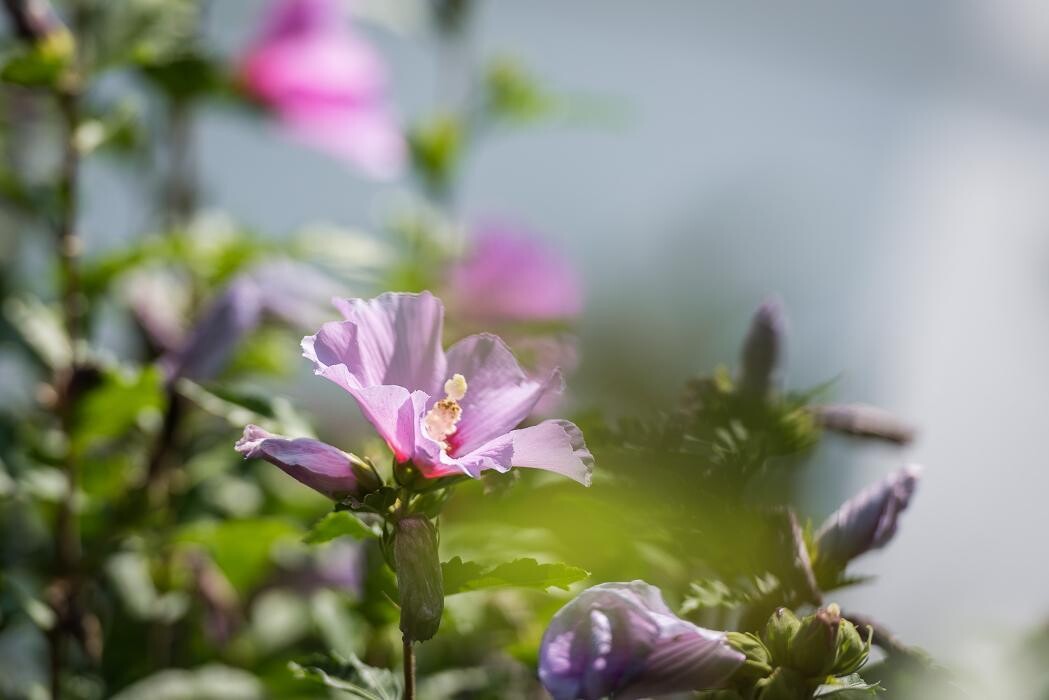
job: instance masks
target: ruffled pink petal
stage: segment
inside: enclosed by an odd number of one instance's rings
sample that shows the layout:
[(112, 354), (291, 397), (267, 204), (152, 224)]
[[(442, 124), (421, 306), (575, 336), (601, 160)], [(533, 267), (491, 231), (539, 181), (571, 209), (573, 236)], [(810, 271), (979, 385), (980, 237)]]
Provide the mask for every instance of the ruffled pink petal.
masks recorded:
[[(350, 350), (343, 360), (333, 354), (324, 354), (324, 365), (343, 363), (363, 386), (384, 384), (401, 386), (413, 391), (420, 390), (432, 395), (438, 391), (447, 377), (446, 361), (442, 343), (444, 309), (440, 301), (428, 292), (418, 294), (386, 293), (370, 300), (354, 299), (334, 299), (333, 303), (347, 321), (342, 325), (355, 327), (356, 338), (338, 341)], [(317, 336), (318, 356), (322, 351), (322, 334), (334, 324), (327, 324)]]
[(544, 421), (534, 426), (511, 432), (513, 449), (512, 466), (517, 467), (540, 469), (557, 473), (572, 479), (585, 486), (590, 486), (594, 462), (593, 457), (586, 445), (582, 434), (578, 427), (569, 421), (556, 419)]
[(558, 473), (586, 486), (590, 485), (594, 459), (585, 444), (581, 431), (572, 423), (562, 420), (547, 420), (537, 425), (512, 431), (493, 440), (474, 451), (460, 457), (450, 458), (445, 455), (435, 468), (448, 469), (447, 473), (454, 473), (453, 466), (460, 471), (476, 478), (484, 471), (491, 469), (504, 473), (512, 467), (534, 468)]
[(243, 437), (235, 444), (235, 449), (247, 458), (261, 458), (275, 465), (300, 482), (329, 497), (337, 500), (358, 493), (358, 479), (354, 474), (349, 456), (337, 448), (316, 440), (305, 438), (291, 439), (270, 433), (255, 425), (248, 425), (244, 430)]
[(511, 431), (530, 415), (538, 402), (547, 394), (560, 392), (564, 385), (559, 371), (553, 371), (545, 381), (539, 381), (526, 375), (509, 349), (498, 337), (486, 333), (465, 338), (449, 349), (447, 356), (447, 375), (461, 374), (466, 378), (468, 389), (465, 397), (459, 402), (462, 408), (462, 417), (457, 430), (448, 440), (452, 456), (461, 456), (471, 453), (487, 443)]
[(363, 414), (387, 443), (399, 462), (412, 459), (420, 442), (434, 442), (421, 435), (421, 423), (429, 396), (425, 391), (411, 391), (403, 386), (391, 383), (383, 383), (386, 371), (377, 363), (368, 339), (358, 344), (358, 339), (362, 337), (358, 328), (354, 323), (347, 321), (326, 323), (317, 334), (303, 339), (303, 355), (314, 362), (315, 373), (342, 387), (356, 399)]

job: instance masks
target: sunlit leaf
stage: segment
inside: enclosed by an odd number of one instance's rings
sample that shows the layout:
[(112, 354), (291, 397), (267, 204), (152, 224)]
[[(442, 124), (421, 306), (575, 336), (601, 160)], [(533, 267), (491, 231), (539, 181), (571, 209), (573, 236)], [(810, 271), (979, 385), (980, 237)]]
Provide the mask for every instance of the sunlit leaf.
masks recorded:
[(859, 700), (876, 696), (883, 690), (878, 684), (867, 684), (857, 673), (846, 677), (834, 679), (834, 681), (820, 686), (813, 697), (820, 698), (834, 698), (834, 700)]
[(523, 558), (486, 568), (474, 562), (464, 561), (458, 556), (447, 562), (442, 563), (445, 595), (488, 588), (505, 587), (517, 587), (547, 589), (552, 588), (568, 589), (571, 585), (587, 578), (588, 572), (580, 568), (560, 563), (541, 564), (531, 558)]

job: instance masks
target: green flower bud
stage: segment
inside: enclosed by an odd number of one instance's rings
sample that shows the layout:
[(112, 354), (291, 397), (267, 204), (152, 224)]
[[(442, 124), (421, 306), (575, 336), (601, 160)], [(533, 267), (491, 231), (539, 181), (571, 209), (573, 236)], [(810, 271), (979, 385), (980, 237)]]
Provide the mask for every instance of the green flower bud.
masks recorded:
[(791, 610), (782, 607), (777, 609), (769, 619), (764, 632), (764, 641), (767, 648), (775, 665), (786, 665), (790, 663), (789, 649), (791, 640), (800, 628), (801, 623)]
[(393, 562), (396, 570), (401, 611), (400, 628), (407, 641), (424, 641), (433, 637), (439, 628), (444, 604), (443, 581), (439, 558), (436, 529), (429, 519), (422, 516), (410, 516), (396, 521), (393, 536)]
[(852, 622), (842, 619), (839, 633), (836, 662), (832, 670), (834, 676), (845, 676), (856, 672), (866, 663), (870, 650), (870, 639), (872, 632), (871, 628), (867, 628), (867, 639), (865, 640)]
[(748, 686), (759, 680), (768, 676), (772, 671), (769, 654), (764, 645), (758, 637), (750, 633), (728, 632), (726, 636), (728, 645), (746, 656), (744, 663), (738, 667), (733, 676), (733, 680), (740, 682)]
[(785, 667), (780, 667), (766, 680), (758, 683), (759, 692), (757, 696), (760, 700), (796, 700), (811, 697), (811, 691), (804, 677), (796, 671)]
[(350, 454), (351, 471), (356, 478), (360, 493), (365, 494), (376, 491), (383, 486), (383, 482), (374, 467), (369, 461), (356, 456), (357, 455)]
[(834, 666), (837, 658), (838, 638), (841, 625), (840, 609), (837, 605), (832, 604), (803, 619), (789, 646), (792, 667), (809, 677), (826, 676)]

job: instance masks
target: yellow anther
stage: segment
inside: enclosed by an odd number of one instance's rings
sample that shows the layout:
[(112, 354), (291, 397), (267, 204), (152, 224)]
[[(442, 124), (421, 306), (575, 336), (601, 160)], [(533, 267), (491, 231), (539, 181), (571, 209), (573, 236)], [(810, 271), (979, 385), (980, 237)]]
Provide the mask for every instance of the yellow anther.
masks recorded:
[(446, 381), (444, 385), (444, 390), (448, 399), (455, 401), (459, 401), (463, 399), (467, 391), (468, 386), (465, 378), (462, 374), (456, 373), (453, 377)]

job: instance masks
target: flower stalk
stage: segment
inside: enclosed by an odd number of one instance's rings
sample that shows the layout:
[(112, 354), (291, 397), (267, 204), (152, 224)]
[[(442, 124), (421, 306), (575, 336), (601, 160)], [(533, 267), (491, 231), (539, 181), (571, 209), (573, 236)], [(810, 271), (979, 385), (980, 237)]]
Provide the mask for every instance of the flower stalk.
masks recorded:
[(416, 696), (415, 689), (415, 658), (413, 644), (406, 634), (402, 639), (403, 655), (404, 700), (414, 700)]
[(4, 5), (20, 38), (36, 48), (51, 45), (63, 61), (62, 68), (49, 87), (57, 109), (62, 145), (62, 158), (57, 177), (56, 207), (54, 219), (54, 248), (59, 271), (59, 293), (63, 323), (73, 353), (69, 366), (57, 369), (53, 380), (56, 396), (54, 409), (66, 447), (61, 466), (65, 479), (65, 490), (58, 504), (55, 527), (55, 556), (54, 579), (49, 589), (49, 601), (55, 613), (55, 621), (49, 633), (51, 697), (62, 697), (62, 680), (66, 665), (65, 650), (70, 637), (82, 636), (86, 623), (79, 609), (81, 546), (79, 527), (74, 501), (79, 479), (79, 466), (72, 446), (80, 365), (79, 355), (84, 339), (84, 305), (81, 289), (79, 262), (82, 245), (77, 231), (80, 159), (77, 134), (81, 119), (82, 67), (75, 36), (82, 36), (87, 17), (83, 5), (72, 2), (73, 37), (45, 0), (6, 0)]

